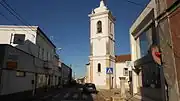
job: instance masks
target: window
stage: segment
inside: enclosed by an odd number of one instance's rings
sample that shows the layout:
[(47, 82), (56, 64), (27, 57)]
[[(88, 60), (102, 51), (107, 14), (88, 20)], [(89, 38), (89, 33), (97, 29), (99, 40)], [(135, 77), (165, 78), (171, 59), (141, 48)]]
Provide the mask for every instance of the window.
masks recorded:
[(98, 72), (101, 72), (101, 65), (102, 64), (98, 63)]
[(39, 45), (38, 46), (38, 58), (40, 58), (41, 49)]
[(97, 23), (97, 33), (102, 33), (102, 23), (103, 22), (99, 21)]
[(126, 61), (126, 65), (127, 67), (131, 67), (131, 61)]
[(49, 59), (49, 53), (47, 51), (47, 62)]
[(124, 76), (128, 76), (128, 68), (124, 68)]
[(145, 56), (148, 52), (148, 41), (146, 35), (146, 33), (141, 33), (143, 34), (139, 37), (140, 41), (140, 51), (141, 57)]
[(16, 44), (23, 45), (25, 40), (25, 34), (15, 34), (14, 37), (13, 44)]
[(148, 51), (153, 42), (152, 37), (152, 28), (151, 27), (147, 29), (142, 33), (141, 34), (139, 37), (140, 47), (140, 51), (141, 57), (143, 57), (148, 54)]
[(44, 74), (38, 74), (37, 77), (37, 87), (42, 87), (46, 85), (46, 78)]
[(52, 56), (50, 52), (49, 55), (49, 60), (52, 60)]
[(25, 72), (21, 72), (17, 71), (16, 74), (17, 77), (24, 77), (25, 76)]
[(42, 47), (42, 59), (44, 59), (44, 49)]

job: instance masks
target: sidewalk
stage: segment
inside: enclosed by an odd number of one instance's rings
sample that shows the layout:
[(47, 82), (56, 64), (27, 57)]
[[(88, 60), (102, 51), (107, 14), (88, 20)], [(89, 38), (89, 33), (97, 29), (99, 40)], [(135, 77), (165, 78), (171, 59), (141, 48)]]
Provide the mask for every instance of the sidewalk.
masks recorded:
[(135, 96), (132, 96), (128, 93), (126, 93), (126, 101), (156, 101), (154, 100), (153, 100), (147, 97), (143, 96), (142, 97), (139, 93), (134, 95)]
[(105, 101), (111, 101), (113, 98), (120, 99), (122, 98), (120, 94), (120, 89), (116, 89), (106, 90), (101, 90), (103, 89), (99, 90), (98, 96), (102, 97), (104, 100)]
[(55, 89), (51, 89), (44, 94), (35, 98), (35, 100), (39, 99), (37, 100), (49, 99), (54, 95), (55, 95), (62, 91), (64, 88), (53, 88)]
[(50, 98), (51, 96), (56, 94), (62, 91), (64, 89), (62, 88), (58, 88), (52, 87), (54, 88), (48, 88), (47, 92), (44, 88), (42, 88), (37, 90), (35, 95), (33, 97), (32, 92), (33, 91), (24, 92), (16, 93), (8, 95), (4, 95), (0, 96), (0, 99), (3, 99), (9, 101), (37, 101), (35, 100), (39, 101), (38, 100)]
[(34, 98), (33, 101), (37, 101), (42, 100), (40, 101), (51, 99), (55, 97), (61, 95), (59, 94), (63, 94), (66, 90), (70, 88), (71, 87), (64, 87), (62, 88), (57, 88), (54, 90), (52, 90), (43, 95), (44, 96)]

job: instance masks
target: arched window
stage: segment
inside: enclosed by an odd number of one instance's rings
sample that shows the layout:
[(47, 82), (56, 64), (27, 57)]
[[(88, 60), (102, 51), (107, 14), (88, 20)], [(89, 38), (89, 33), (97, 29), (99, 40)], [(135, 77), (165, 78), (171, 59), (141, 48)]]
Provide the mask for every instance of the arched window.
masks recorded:
[(102, 64), (98, 63), (98, 72), (101, 72), (101, 65)]
[(103, 22), (99, 21), (97, 23), (97, 33), (101, 33), (102, 31), (102, 23)]

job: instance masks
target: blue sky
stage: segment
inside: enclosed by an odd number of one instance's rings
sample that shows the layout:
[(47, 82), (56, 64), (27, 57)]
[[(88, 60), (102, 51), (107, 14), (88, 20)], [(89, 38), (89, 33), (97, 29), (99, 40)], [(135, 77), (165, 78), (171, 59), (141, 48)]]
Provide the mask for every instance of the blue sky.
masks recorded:
[[(88, 61), (89, 51), (89, 20), (88, 15), (92, 9), (99, 6), (99, 0), (6, 0), (6, 2), (12, 6), (29, 24), (33, 25), (37, 25), (45, 32), (48, 37), (53, 36), (52, 40), (56, 46), (62, 48), (62, 50), (58, 52), (60, 56), (61, 60), (63, 60), (67, 65), (72, 64), (73, 68), (77, 76), (81, 76), (85, 74), (85, 65)], [(116, 55), (125, 54), (131, 53), (130, 52), (129, 33), (129, 29), (132, 24), (149, 0), (130, 0), (132, 1), (142, 5), (142, 6), (137, 5), (130, 3), (125, 0), (106, 0), (108, 7), (116, 18), (115, 32), (115, 36), (116, 42), (115, 49)], [(24, 25), (10, 14), (0, 5), (0, 13), (2, 13), (10, 20), (7, 20), (0, 15), (0, 24), (17, 24)]]

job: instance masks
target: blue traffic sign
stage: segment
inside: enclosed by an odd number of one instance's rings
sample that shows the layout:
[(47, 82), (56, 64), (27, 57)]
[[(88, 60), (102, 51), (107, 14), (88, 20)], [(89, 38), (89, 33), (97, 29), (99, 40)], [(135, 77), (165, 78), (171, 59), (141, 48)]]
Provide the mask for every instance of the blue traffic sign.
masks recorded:
[(106, 74), (113, 74), (113, 68), (106, 68)]

